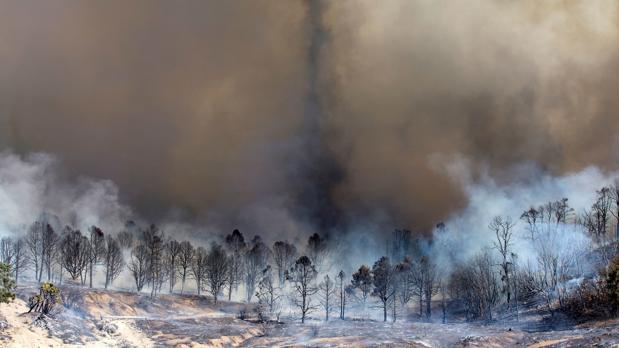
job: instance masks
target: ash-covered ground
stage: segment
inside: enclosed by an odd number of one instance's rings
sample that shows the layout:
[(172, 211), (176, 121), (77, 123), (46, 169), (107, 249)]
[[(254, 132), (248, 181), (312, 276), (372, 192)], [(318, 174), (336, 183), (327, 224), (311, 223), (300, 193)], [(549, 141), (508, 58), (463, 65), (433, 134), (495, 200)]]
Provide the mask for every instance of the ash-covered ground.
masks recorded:
[(534, 304), (524, 308), (518, 321), (513, 318), (502, 318), (491, 324), (453, 322), (443, 323), (426, 323), (403, 319), (393, 323), (350, 317), (345, 320), (335, 319), (325, 322), (317, 313), (303, 324), (296, 318), (284, 315), (279, 322), (260, 323), (249, 315), (244, 319), (239, 318), (241, 312), (251, 313), (253, 305), (222, 301), (216, 304), (207, 296), (162, 294), (153, 299), (147, 294), (91, 289), (74, 286), (62, 286), (64, 304), (50, 317), (39, 318), (37, 314), (29, 314), (26, 299), (36, 291), (35, 285), (19, 287), (17, 299), (13, 303), (0, 305), (0, 312), (6, 324), (0, 335), (0, 347), (57, 347), (68, 346), (111, 347), (581, 347), (586, 346), (611, 347), (619, 344), (619, 320), (592, 322), (582, 325), (573, 325), (563, 320), (553, 321), (538, 312)]

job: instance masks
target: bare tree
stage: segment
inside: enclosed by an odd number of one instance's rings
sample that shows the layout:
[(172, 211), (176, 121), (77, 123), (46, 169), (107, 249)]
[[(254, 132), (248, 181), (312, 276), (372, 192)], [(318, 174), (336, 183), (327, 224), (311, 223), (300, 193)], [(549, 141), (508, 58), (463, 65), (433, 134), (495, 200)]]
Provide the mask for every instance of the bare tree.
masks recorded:
[(44, 251), (43, 250), (43, 234), (46, 229), (51, 229), (51, 226), (45, 222), (37, 220), (30, 227), (27, 234), (26, 238), (26, 242), (30, 256), (29, 260), (30, 259), (34, 267), (35, 275), (35, 279), (40, 282), (41, 281), (43, 266)]
[(274, 263), (278, 273), (279, 286), (282, 287), (285, 281), (285, 273), (292, 265), (294, 263), (297, 252), (296, 247), (292, 244), (285, 241), (276, 241), (273, 245), (273, 255)]
[(597, 196), (596, 200), (592, 206), (590, 211), (584, 213), (583, 220), (585, 226), (596, 239), (599, 243), (604, 244), (606, 243), (608, 225), (612, 214), (612, 208), (613, 200), (611, 191), (608, 187), (604, 187), (596, 192)]
[(326, 266), (326, 259), (328, 255), (328, 247), (326, 239), (322, 237), (316, 232), (309, 237), (307, 247), (307, 254), (310, 259), (315, 267), (319, 272), (323, 272), (327, 271)]
[(26, 243), (24, 238), (17, 238), (13, 243), (13, 250), (14, 248), (13, 257), (13, 269), (15, 277), (15, 282), (18, 283), (19, 281), (19, 276), (21, 271), (26, 268), (28, 261), (28, 257), (26, 247)]
[(13, 242), (12, 238), (8, 237), (3, 237), (0, 241), (0, 262), (10, 265), (14, 264), (13, 263), (14, 253)]
[(231, 234), (226, 236), (225, 240), (225, 244), (231, 256), (231, 262), (229, 266), (228, 285), (228, 300), (231, 301), (232, 291), (233, 289), (237, 290), (239, 284), (243, 277), (243, 273), (244, 263), (243, 259), (246, 251), (246, 245), (243, 234), (236, 228)]
[(426, 302), (426, 310), (425, 312), (427, 321), (431, 319), (431, 303), (433, 295), (435, 295), (438, 289), (436, 285), (437, 275), (436, 266), (429, 257), (422, 257), (420, 263), (420, 267), (422, 275), (424, 279), (424, 295)]
[[(501, 279), (504, 284), (503, 291), (506, 295), (508, 308), (511, 304), (511, 292), (510, 271), (512, 267), (511, 260), (511, 256), (513, 228), (515, 225), (509, 217), (504, 218), (500, 216), (496, 216), (489, 225), (489, 229), (495, 233), (496, 239), (493, 243), (495, 248), (500, 255), (500, 259)], [(557, 221), (561, 221), (565, 217), (561, 217), (563, 213), (556, 215), (558, 216)]]
[(181, 252), (181, 245), (178, 241), (174, 240), (169, 240), (165, 245), (165, 254), (164, 254), (166, 270), (168, 274), (169, 282), (169, 292), (172, 293), (176, 284), (177, 276), (177, 272), (178, 264)]
[(529, 231), (530, 239), (534, 241), (538, 226), (538, 223), (541, 219), (540, 212), (533, 207), (526, 211), (521, 215), (520, 219), (527, 223), (527, 228)]
[(466, 314), (467, 320), (478, 319), (492, 320), (492, 312), (499, 299), (499, 284), (492, 269), (493, 263), (491, 256), (485, 251), (477, 255), (473, 260), (466, 264), (458, 266), (451, 276), (450, 283), (451, 292), (455, 298), (463, 303), (466, 309)]
[(15, 283), (17, 283), (20, 270), (23, 268), (26, 261), (26, 253), (24, 247), (24, 242), (22, 238), (14, 239), (10, 237), (5, 237), (0, 240), (0, 262), (8, 264), (15, 278)]
[(198, 295), (200, 295), (203, 285), (205, 276), (208, 253), (203, 247), (199, 247), (195, 249), (194, 255), (191, 266), (191, 272), (194, 279), (196, 283), (197, 291)]
[(268, 312), (270, 317), (271, 316), (275, 315), (279, 322), (279, 314), (277, 313), (280, 296), (279, 289), (275, 285), (272, 268), (269, 264), (262, 272), (261, 278), (258, 283), (256, 295), (258, 299), (259, 306), (261, 307), (261, 312)]
[(103, 259), (105, 266), (105, 289), (109, 288), (108, 287), (120, 274), (124, 265), (124, 262), (121, 249), (117, 240), (112, 236), (108, 234), (105, 238), (105, 250)]
[(610, 210), (611, 213), (615, 219), (615, 238), (618, 242), (619, 240), (619, 178), (617, 181), (616, 179), (614, 184), (611, 188), (610, 194), (614, 205), (614, 208)]
[(368, 296), (372, 293), (373, 283), (372, 274), (370, 269), (367, 265), (362, 265), (357, 272), (353, 273), (352, 277), (351, 284), (354, 288), (359, 290), (361, 294), (360, 299), (363, 305), (364, 309), (366, 305)]
[(149, 269), (149, 254), (147, 248), (142, 244), (138, 244), (133, 247), (129, 263), (127, 266), (131, 273), (136, 285), (136, 289), (138, 293), (141, 292), (147, 280)]
[(345, 318), (346, 299), (346, 295), (344, 285), (345, 274), (343, 270), (340, 270), (337, 275), (337, 280), (339, 288), (339, 303), (340, 311), (339, 315), (340, 319), (344, 320)]
[(319, 289), (314, 285), (314, 281), (317, 275), (317, 271), (309, 257), (305, 256), (301, 256), (286, 274), (287, 280), (291, 282), (293, 293), (293, 304), (301, 310), (301, 322), (304, 323), (307, 314), (316, 309), (318, 307), (312, 304), (312, 297)]
[(384, 321), (387, 321), (387, 309), (390, 301), (394, 295), (393, 286), (394, 278), (394, 272), (389, 260), (387, 257), (381, 257), (374, 265), (372, 269), (372, 281), (373, 287), (371, 295), (377, 297), (381, 303), (383, 309)]
[(254, 296), (257, 278), (261, 271), (267, 266), (270, 255), (270, 251), (266, 245), (262, 242), (261, 237), (255, 236), (252, 241), (252, 246), (245, 254), (245, 261), (244, 276), (247, 295), (247, 302), (251, 302), (251, 298)]
[(190, 242), (186, 241), (180, 242), (180, 251), (178, 257), (178, 271), (181, 278), (181, 295), (184, 291), (185, 283), (188, 273), (188, 272), (191, 267), (194, 256), (194, 249)]
[(60, 237), (49, 224), (48, 227), (43, 230), (42, 239), (42, 266), (44, 266), (46, 270), (47, 275), (47, 279), (49, 282), (52, 278), (52, 268), (57, 257), (56, 257), (59, 249), (58, 246), (60, 241)]
[(89, 287), (92, 288), (93, 286), (93, 280), (94, 266), (101, 262), (103, 257), (105, 253), (105, 240), (103, 231), (99, 228), (93, 225), (89, 230), (90, 255), (89, 258)]
[(218, 244), (212, 244), (206, 259), (205, 272), (205, 282), (207, 285), (209, 291), (213, 297), (215, 303), (217, 303), (219, 294), (227, 282), (229, 263), (230, 261), (223, 248)]
[(151, 225), (142, 231), (142, 242), (148, 253), (148, 267), (147, 278), (151, 288), (151, 297), (154, 297), (164, 283), (166, 274), (163, 263), (164, 249), (165, 242), (163, 233), (155, 225)]
[[(133, 248), (135, 239), (134, 237), (134, 233), (130, 230), (126, 229), (118, 233), (117, 239), (121, 248), (130, 250)], [(129, 223), (133, 224), (133, 221)]]
[(325, 275), (322, 282), (319, 284), (320, 302), (325, 311), (325, 321), (329, 321), (329, 314), (333, 311), (334, 307), (334, 298), (336, 295), (336, 288), (335, 284), (328, 275)]
[(83, 236), (79, 230), (74, 230), (67, 226), (65, 230), (61, 244), (61, 259), (62, 267), (67, 270), (72, 279), (75, 280), (82, 275), (84, 270), (88, 265), (90, 254), (90, 248), (88, 239), (84, 236)]
[(399, 300), (400, 304), (404, 307), (412, 300), (413, 294), (413, 290), (415, 286), (415, 280), (413, 268), (413, 262), (409, 257), (405, 257), (402, 261), (395, 266), (395, 271), (397, 279), (398, 285), (396, 293), (396, 300)]

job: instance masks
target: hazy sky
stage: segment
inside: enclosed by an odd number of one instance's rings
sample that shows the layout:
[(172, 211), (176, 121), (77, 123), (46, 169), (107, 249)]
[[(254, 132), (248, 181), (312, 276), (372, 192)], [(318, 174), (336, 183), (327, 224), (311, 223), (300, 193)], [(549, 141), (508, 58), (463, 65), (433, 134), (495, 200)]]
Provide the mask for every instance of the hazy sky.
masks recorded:
[(284, 208), (294, 218), (318, 227), (341, 226), (360, 216), (380, 216), (397, 225), (425, 230), (465, 204), (464, 191), (445, 169), (456, 157), (469, 160), (473, 178), (484, 172), (503, 183), (531, 180), (536, 174), (562, 175), (594, 164), (604, 170), (617, 169), (619, 149), (619, 25), (617, 1), (423, 1), (396, 0), (284, 1), (145, 1), (7, 0), (0, 2), (0, 147), (23, 153), (42, 151), (57, 155), (67, 175), (110, 179), (120, 187), (120, 195), (139, 213), (154, 220), (173, 209), (235, 223), (247, 219), (246, 211), (271, 212)]

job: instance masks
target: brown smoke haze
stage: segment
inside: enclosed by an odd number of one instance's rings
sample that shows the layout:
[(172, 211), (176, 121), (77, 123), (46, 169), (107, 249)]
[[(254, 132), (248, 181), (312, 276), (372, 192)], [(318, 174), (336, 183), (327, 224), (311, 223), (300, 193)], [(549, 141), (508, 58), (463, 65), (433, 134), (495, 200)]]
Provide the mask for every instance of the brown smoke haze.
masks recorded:
[(524, 163), (557, 176), (594, 165), (604, 170), (617, 170), (619, 145), (619, 37), (618, 4), (614, 1), (331, 1), (50, 1), (8, 0), (0, 3), (0, 148), (12, 148), (16, 153), (48, 152), (58, 156), (67, 175), (110, 179), (120, 187), (120, 193), (140, 214), (154, 219), (176, 209), (231, 224), (253, 219), (244, 212), (288, 209), (291, 216), (316, 226), (338, 226), (357, 216), (384, 215), (395, 225), (425, 230), (466, 204), (462, 188), (448, 176), (444, 163), (459, 155), (470, 160), (474, 176), (486, 171), (500, 182), (527, 180), (538, 171), (524, 172), (513, 169)]

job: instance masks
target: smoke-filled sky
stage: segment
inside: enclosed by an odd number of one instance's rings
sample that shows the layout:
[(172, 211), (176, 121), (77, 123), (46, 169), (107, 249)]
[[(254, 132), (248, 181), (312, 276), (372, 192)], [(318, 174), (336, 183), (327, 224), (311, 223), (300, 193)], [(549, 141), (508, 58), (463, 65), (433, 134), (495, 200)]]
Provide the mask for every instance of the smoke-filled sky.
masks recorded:
[(619, 15), (617, 1), (412, 1), (404, 0), (278, 1), (141, 1), (8, 0), (0, 2), (0, 147), (23, 155), (39, 151), (54, 155), (65, 178), (87, 177), (112, 180), (119, 188), (120, 197), (140, 215), (155, 221), (171, 214), (195, 217), (226, 227), (259, 225), (286, 228), (340, 228), (363, 216), (422, 231), (467, 206), (466, 189), (450, 178), (447, 168), (454, 158), (466, 158), (473, 180), (483, 173), (499, 183), (527, 182), (543, 175), (562, 176), (595, 165), (603, 171), (618, 169), (619, 149)]

